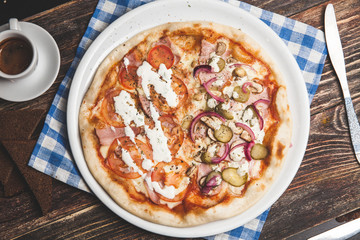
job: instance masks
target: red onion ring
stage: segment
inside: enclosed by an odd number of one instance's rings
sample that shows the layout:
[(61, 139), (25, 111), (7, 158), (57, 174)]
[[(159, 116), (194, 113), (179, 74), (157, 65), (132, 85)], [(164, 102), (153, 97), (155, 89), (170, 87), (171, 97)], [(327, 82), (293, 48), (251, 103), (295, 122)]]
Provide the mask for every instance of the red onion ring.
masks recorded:
[(232, 65), (228, 67), (240, 67), (245, 66), (249, 68), (255, 72), (257, 73), (257, 71), (251, 66), (247, 64), (246, 64), (235, 63)]
[(205, 194), (209, 194), (209, 192), (214, 188), (210, 186), (205, 186), (201, 188), (201, 192)]
[(245, 82), (242, 87), (242, 91), (245, 93), (249, 92), (247, 90), (248, 85), (249, 86), (252, 86), (252, 82)]
[(211, 97), (213, 97), (216, 101), (220, 102), (224, 102), (225, 100), (223, 98), (219, 97), (212, 93), (210, 89), (210, 85), (215, 81), (218, 79), (215, 77), (211, 79), (203, 84), (203, 85), (205, 89)]
[(214, 188), (219, 186), (220, 184), (217, 183), (217, 178), (222, 177), (219, 175), (217, 175), (213, 177), (208, 181), (206, 182), (205, 187), (204, 185), (201, 189), (202, 193), (207, 194)]
[(266, 99), (260, 99), (256, 101), (252, 104), (256, 107), (258, 104), (262, 104), (269, 105), (270, 103), (270, 101)]
[(217, 178), (221, 177), (217, 175), (217, 176), (212, 177), (206, 184), (206, 186), (213, 187), (217, 186), (218, 185), (217, 182)]
[(225, 122), (226, 121), (224, 117), (223, 117), (219, 114), (215, 112), (204, 112), (202, 113), (201, 113), (195, 117), (191, 123), (190, 128), (190, 137), (193, 142), (194, 142), (194, 138), (193, 137), (194, 133), (194, 129), (196, 124), (200, 119), (201, 117), (206, 116), (214, 116), (218, 118), (223, 122)]
[(210, 73), (211, 71), (211, 66), (209, 65), (199, 65), (195, 67), (193, 71), (193, 77), (196, 77), (197, 76), (199, 72), (205, 72)]
[(217, 164), (224, 160), (228, 155), (230, 151), (230, 147), (228, 143), (226, 143), (225, 146), (225, 150), (224, 154), (220, 157), (216, 157), (211, 159), (211, 162), (215, 164)]
[(259, 126), (260, 130), (262, 130), (264, 125), (264, 121), (257, 108), (254, 106), (253, 108), (256, 114), (259, 121)]
[(241, 127), (242, 128), (249, 133), (249, 134), (251, 138), (251, 140), (255, 140), (255, 135), (251, 128), (245, 124), (238, 122), (237, 122), (234, 124), (238, 127)]
[(245, 150), (245, 156), (248, 161), (251, 161), (252, 159), (251, 155), (251, 151), (252, 147), (256, 144), (255, 143), (254, 141), (251, 141), (247, 146)]
[(233, 148), (231, 148), (230, 152), (229, 150), (229, 155), (231, 159), (231, 155), (232, 151), (240, 147), (244, 147), (244, 153), (246, 148), (247, 148), (248, 143), (246, 142), (243, 143), (235, 145)]

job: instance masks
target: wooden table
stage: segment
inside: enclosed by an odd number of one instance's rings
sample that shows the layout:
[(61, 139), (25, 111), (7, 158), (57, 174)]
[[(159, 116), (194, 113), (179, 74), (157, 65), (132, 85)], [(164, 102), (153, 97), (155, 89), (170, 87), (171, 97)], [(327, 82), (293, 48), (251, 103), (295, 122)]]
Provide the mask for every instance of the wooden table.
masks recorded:
[[(310, 135), (305, 156), (298, 172), (288, 189), (272, 207), (262, 231), (260, 239), (275, 239), (286, 238), (320, 223), (335, 218), (342, 219), (351, 218), (351, 214), (341, 217), (360, 208), (360, 166), (355, 157), (350, 140), (343, 98), (337, 78), (328, 58), (327, 58), (318, 90), (311, 104), (311, 124)], [(60, 238), (72, 238), (87, 239), (92, 237), (102, 239), (112, 238), (125, 239), (167, 239), (169, 238), (147, 232), (128, 223), (111, 212), (95, 197), (58, 181), (53, 180), (52, 210), (44, 217), (30, 190), (26, 189), (19, 194), (6, 199), (0, 190), (0, 239), (19, 238), (23, 239)], [(360, 50), (360, 0), (350, 0), (329, 1), (323, 0), (301, 1), (291, 0), (287, 1), (279, 0), (267, 1), (257, 0), (247, 1), (251, 4), (303, 22), (322, 30), (324, 26), (324, 10), (328, 3), (334, 3), (344, 50), (349, 86), (356, 112), (360, 114)], [(41, 26), (53, 36), (59, 47), (61, 55), (61, 67), (56, 81), (46, 93), (36, 99), (21, 103), (16, 103), (0, 100), (0, 115), (9, 109), (20, 112), (32, 109), (37, 109), (47, 112), (58, 88), (74, 57), (76, 49), (96, 6), (97, 1), (80, 0), (69, 2), (51, 9), (23, 19)], [(45, 115), (39, 115), (40, 127), (31, 138), (37, 139)]]

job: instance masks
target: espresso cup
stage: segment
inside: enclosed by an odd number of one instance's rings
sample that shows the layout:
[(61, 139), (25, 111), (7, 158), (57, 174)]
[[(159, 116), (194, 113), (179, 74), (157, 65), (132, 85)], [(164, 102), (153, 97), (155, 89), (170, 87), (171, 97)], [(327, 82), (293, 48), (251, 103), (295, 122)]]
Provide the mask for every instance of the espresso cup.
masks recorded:
[(31, 73), (36, 67), (38, 58), (38, 55), (36, 47), (32, 40), (30, 39), (29, 34), (21, 30), (20, 26), (16, 18), (10, 18), (9, 23), (10, 29), (0, 32), (0, 78), (10, 79), (16, 79), (24, 77)]

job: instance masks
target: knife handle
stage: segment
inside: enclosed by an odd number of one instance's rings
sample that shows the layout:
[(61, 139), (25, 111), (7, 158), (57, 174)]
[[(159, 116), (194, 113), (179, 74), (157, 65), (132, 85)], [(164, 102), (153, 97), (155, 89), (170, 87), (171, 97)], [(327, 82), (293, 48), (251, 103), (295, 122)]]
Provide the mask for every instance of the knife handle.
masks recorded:
[(351, 138), (355, 152), (356, 155), (360, 154), (360, 127), (358, 119), (354, 109), (351, 97), (345, 97), (345, 103), (347, 114), (348, 119)]

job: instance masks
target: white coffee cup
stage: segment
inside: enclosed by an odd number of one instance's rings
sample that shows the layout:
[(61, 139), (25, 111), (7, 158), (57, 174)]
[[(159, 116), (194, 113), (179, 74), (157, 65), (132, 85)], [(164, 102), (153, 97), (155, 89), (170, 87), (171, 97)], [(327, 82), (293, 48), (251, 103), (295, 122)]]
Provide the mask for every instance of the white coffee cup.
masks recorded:
[(36, 46), (29, 36), (29, 34), (21, 30), (20, 26), (16, 18), (10, 18), (9, 23), (10, 29), (0, 32), (0, 78), (10, 79), (16, 79), (24, 77), (28, 75), (33, 72), (37, 65), (38, 59), (38, 55), (37, 51)]

